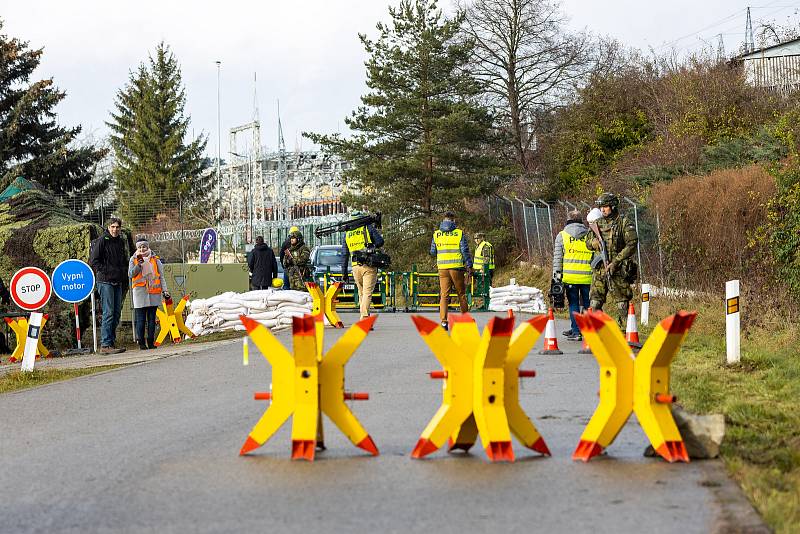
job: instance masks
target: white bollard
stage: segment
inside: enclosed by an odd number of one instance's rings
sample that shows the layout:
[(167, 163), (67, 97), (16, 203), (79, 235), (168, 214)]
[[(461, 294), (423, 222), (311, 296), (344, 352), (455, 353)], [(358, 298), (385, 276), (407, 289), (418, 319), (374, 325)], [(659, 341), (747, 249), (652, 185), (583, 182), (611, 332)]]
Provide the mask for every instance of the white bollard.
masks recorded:
[(28, 322), (28, 330), (24, 348), (23, 358), (20, 370), (28, 372), (33, 371), (38, 345), (43, 314), (39, 312), (31, 312)]
[(650, 284), (642, 284), (641, 289), (641, 300), (640, 323), (643, 325), (649, 325), (649, 311), (650, 289)]
[(740, 291), (739, 280), (726, 281), (726, 332), (727, 364), (739, 363), (741, 357), (740, 344), (740, 305), (739, 301)]

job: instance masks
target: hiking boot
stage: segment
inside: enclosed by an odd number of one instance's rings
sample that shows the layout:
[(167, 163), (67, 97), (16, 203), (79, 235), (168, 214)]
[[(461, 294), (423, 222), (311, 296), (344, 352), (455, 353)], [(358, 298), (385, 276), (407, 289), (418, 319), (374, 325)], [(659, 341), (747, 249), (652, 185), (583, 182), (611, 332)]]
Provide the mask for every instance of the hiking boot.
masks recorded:
[(147, 345), (143, 344), (139, 344), (139, 350), (147, 350), (150, 348)]
[(448, 331), (448, 321), (442, 321), (441, 324), (442, 328), (446, 331)]
[(570, 329), (562, 332), (562, 336), (567, 337), (569, 337), (573, 335), (573, 333), (572, 329)]
[(119, 349), (112, 347), (105, 346), (100, 348), (99, 352), (102, 354), (118, 354), (124, 352), (124, 349)]
[(581, 334), (579, 332), (578, 334), (569, 336), (566, 337), (567, 340), (572, 341), (582, 341), (583, 339)]

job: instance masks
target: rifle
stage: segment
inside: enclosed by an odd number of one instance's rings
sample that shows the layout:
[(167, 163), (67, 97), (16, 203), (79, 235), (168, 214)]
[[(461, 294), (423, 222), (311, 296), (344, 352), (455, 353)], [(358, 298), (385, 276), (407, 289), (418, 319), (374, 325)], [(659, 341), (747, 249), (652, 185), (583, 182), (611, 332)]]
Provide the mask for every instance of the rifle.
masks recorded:
[[(608, 269), (609, 262), (607, 252), (606, 245), (601, 235), (596, 221), (602, 218), (602, 214), (598, 208), (593, 208), (587, 216), (587, 222), (597, 238), (600, 244), (600, 255), (604, 268), (607, 285), (607, 289), (610, 290), (611, 286), (611, 275)], [(592, 268), (596, 267), (596, 260), (593, 260)]]

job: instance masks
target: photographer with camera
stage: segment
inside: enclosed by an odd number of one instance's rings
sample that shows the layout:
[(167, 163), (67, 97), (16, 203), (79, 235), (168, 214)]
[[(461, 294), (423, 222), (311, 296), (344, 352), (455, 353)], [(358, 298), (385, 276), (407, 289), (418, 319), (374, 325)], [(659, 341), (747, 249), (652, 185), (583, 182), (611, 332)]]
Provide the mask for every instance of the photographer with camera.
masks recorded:
[[(358, 291), (361, 319), (368, 317), (372, 299), (372, 294), (377, 281), (378, 267), (371, 264), (370, 257), (376, 254), (376, 250), (384, 245), (383, 237), (374, 224), (369, 223), (347, 231), (343, 235), (342, 245), (344, 249), (342, 268), (342, 281), (348, 281), (348, 264), (351, 254), (353, 258), (353, 277)], [(362, 212), (355, 211), (350, 214), (353, 218), (363, 217)]]
[(593, 254), (587, 247), (585, 240), (589, 230), (585, 224), (579, 211), (573, 210), (568, 213), (568, 219), (563, 230), (557, 236), (554, 243), (553, 266), (553, 279), (565, 285), (571, 323), (571, 329), (562, 333), (568, 340), (581, 341), (582, 337), (574, 317), (574, 313), (580, 313), (581, 309), (588, 309), (590, 302), (589, 296), (592, 279), (592, 273), (591, 262)]

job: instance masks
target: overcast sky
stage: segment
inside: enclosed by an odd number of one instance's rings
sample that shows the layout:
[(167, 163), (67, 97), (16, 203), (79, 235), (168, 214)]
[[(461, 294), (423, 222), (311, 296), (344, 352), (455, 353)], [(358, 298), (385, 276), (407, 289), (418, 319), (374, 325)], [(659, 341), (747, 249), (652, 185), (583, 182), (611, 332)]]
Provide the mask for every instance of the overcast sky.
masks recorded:
[[(389, 19), (387, 7), (397, 0), (328, 0), (262, 1), (105, 0), (0, 0), (0, 16), (4, 21), (2, 33), (29, 41), (32, 47), (45, 47), (38, 78), (53, 77), (57, 86), (68, 93), (58, 108), (59, 120), (64, 125), (82, 124), (85, 131), (103, 135), (116, 92), (125, 84), (129, 73), (162, 39), (173, 49), (181, 66), (187, 97), (186, 113), (191, 116), (194, 132), (209, 135), (208, 152), (213, 155), (217, 149), (217, 60), (221, 61), (222, 152), (224, 158), (228, 149), (228, 128), (251, 121), (253, 112), (254, 73), (257, 73), (257, 91), (262, 130), (262, 143), (274, 149), (277, 136), (277, 100), (280, 104), (287, 149), (311, 146), (301, 139), (300, 131), (333, 132), (344, 129), (343, 119), (357, 106), (364, 89), (364, 51), (357, 37), (359, 32), (374, 36), (376, 22)], [(675, 0), (649, 3), (641, 0), (563, 0), (562, 4), (572, 27), (614, 37), (632, 47), (688, 51), (716, 45), (721, 32), (729, 52), (739, 47), (744, 37), (746, 0)], [(753, 8), (752, 14), (756, 30), (760, 20), (797, 21), (800, 1), (764, 0)], [(449, 7), (450, 0), (441, 0), (440, 5)]]

